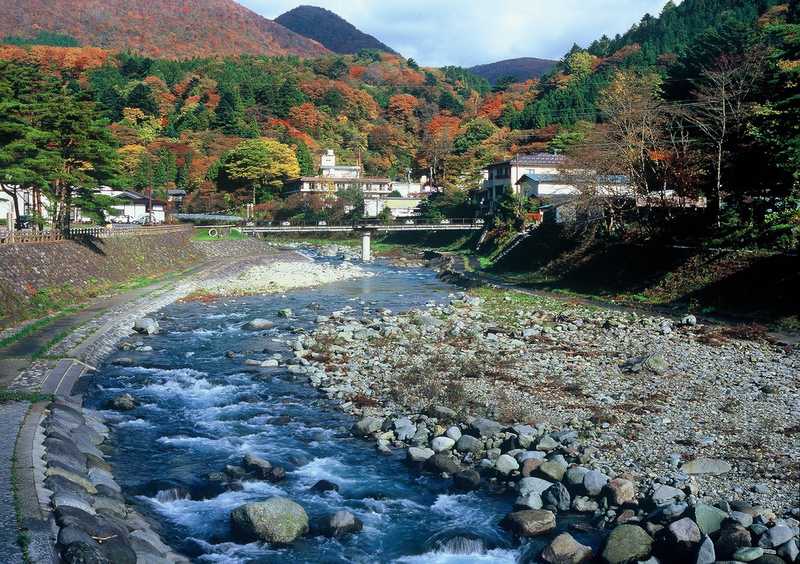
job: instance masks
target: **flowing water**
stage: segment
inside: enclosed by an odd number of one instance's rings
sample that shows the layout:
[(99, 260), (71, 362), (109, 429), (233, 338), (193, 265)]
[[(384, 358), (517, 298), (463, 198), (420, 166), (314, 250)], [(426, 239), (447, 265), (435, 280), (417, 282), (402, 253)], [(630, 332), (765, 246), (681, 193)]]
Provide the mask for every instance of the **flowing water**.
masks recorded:
[[(211, 304), (182, 303), (169, 306), (160, 313), (161, 333), (141, 339), (155, 350), (146, 354), (119, 353), (135, 359), (137, 366), (115, 366), (111, 357), (88, 383), (87, 404), (100, 409), (109, 398), (127, 391), (142, 402), (132, 413), (104, 412), (113, 430), (111, 459), (116, 477), (139, 510), (158, 522), (163, 537), (171, 545), (197, 562), (390, 562), (493, 563), (525, 561), (539, 553), (546, 539), (520, 547), (497, 524), (512, 507), (513, 497), (482, 492), (452, 493), (449, 481), (416, 472), (404, 464), (402, 450), (391, 456), (378, 455), (372, 443), (351, 437), (347, 431), (354, 421), (308, 384), (295, 382), (280, 368), (268, 380), (243, 365), (243, 358), (226, 358), (225, 351), (252, 352), (246, 358), (266, 358), (275, 354), (292, 355), (284, 342), (297, 328), (312, 329), (314, 317), (350, 306), (357, 312), (383, 307), (399, 311), (434, 301), (444, 303), (456, 288), (439, 282), (429, 270), (400, 269), (377, 264), (369, 266), (376, 276), (278, 295), (217, 300)], [(275, 495), (283, 495), (303, 505), (313, 522), (344, 508), (364, 521), (364, 531), (338, 540), (310, 535), (280, 549), (261, 543), (241, 544), (230, 534), (229, 511), (245, 502), (262, 500)], [(239, 462), (250, 451), (287, 469), (287, 479), (277, 484), (247, 480), (240, 491), (227, 491), (207, 476)], [(276, 321), (274, 329), (256, 333), (241, 330), (241, 324), (259, 316)], [(321, 478), (339, 484), (339, 492), (314, 493), (308, 489)], [(278, 319), (276, 311), (288, 307), (296, 313), (293, 319)]]

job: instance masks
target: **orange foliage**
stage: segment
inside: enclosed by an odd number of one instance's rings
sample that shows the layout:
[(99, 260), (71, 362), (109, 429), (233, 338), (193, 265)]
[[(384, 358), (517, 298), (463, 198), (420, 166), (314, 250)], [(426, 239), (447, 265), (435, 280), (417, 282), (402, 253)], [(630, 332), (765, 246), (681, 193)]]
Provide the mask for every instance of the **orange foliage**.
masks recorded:
[(415, 97), (409, 94), (396, 94), (389, 99), (388, 110), (390, 116), (402, 119), (407, 119), (413, 116), (414, 109), (419, 105), (419, 100)]
[(317, 131), (323, 121), (323, 117), (312, 103), (306, 102), (299, 106), (293, 107), (289, 110), (289, 122), (296, 128), (312, 134)]
[(308, 134), (296, 128), (286, 120), (275, 118), (270, 118), (267, 122), (267, 127), (270, 129), (274, 129), (285, 130), (287, 135), (299, 141), (301, 141), (307, 145), (309, 149), (314, 150), (318, 148), (317, 142)]
[(498, 120), (502, 115), (505, 101), (503, 93), (498, 93), (491, 96), (484, 101), (479, 110), (479, 115), (494, 121)]
[(363, 76), (366, 71), (366, 67), (362, 65), (352, 65), (349, 70), (349, 75), (351, 79), (357, 80), (361, 80)]
[(110, 55), (109, 51), (93, 47), (75, 47), (34, 46), (29, 48), (4, 45), (0, 47), (0, 59), (36, 64), (49, 71), (60, 74), (65, 71), (72, 73), (81, 73), (87, 70), (99, 67), (106, 63)]
[(607, 57), (606, 62), (611, 63), (618, 63), (622, 62), (629, 57), (640, 52), (642, 47), (639, 44), (635, 43), (633, 44), (627, 45), (621, 48), (614, 53)]
[(451, 141), (455, 136), (459, 129), (461, 120), (457, 117), (445, 114), (438, 114), (431, 119), (427, 126), (428, 133), (433, 137), (438, 137), (442, 134), (446, 135)]

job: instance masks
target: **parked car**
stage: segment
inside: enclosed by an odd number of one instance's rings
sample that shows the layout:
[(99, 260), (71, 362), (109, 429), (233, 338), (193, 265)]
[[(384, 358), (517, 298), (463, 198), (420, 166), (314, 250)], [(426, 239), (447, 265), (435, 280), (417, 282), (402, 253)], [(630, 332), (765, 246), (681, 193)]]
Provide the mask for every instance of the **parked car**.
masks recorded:
[(415, 224), (414, 220), (408, 219), (403, 222), (407, 225), (413, 225)]
[(291, 223), (288, 221), (282, 221), (280, 224), (280, 225), (285, 227), (286, 226), (291, 226)]
[(319, 221), (318, 224), (318, 226), (327, 226), (327, 222), (325, 221)]
[(448, 219), (442, 219), (440, 222), (440, 224), (450, 224), (450, 220)]
[(32, 217), (28, 215), (21, 215), (16, 218), (15, 225), (15, 229), (18, 230), (30, 229), (32, 226)]
[(478, 219), (474, 222), (477, 224), (482, 225), (484, 224), (484, 220), (482, 219)]

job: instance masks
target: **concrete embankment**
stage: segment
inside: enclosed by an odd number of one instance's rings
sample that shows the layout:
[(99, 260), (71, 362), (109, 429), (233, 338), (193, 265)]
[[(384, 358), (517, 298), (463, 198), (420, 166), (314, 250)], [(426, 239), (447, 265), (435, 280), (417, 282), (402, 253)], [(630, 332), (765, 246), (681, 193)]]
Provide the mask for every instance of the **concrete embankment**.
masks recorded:
[(71, 240), (45, 243), (0, 244), (0, 326), (45, 313), (55, 306), (79, 302), (105, 291), (111, 286), (138, 278), (156, 276), (185, 269), (205, 257), (191, 241), (192, 230), (189, 228), (143, 235), (120, 236), (101, 239)]

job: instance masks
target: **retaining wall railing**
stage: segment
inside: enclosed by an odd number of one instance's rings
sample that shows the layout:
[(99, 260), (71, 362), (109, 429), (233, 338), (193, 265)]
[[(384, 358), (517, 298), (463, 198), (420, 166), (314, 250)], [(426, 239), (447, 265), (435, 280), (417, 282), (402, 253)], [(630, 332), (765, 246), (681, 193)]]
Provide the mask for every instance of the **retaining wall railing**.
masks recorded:
[(89, 227), (72, 227), (67, 234), (56, 230), (37, 231), (29, 230), (19, 230), (12, 233), (6, 230), (0, 230), (0, 244), (27, 244), (60, 242), (70, 239), (93, 238), (101, 239), (131, 236), (155, 235), (193, 230), (190, 225), (179, 225), (137, 226), (123, 226), (117, 225), (110, 227), (97, 226)]

